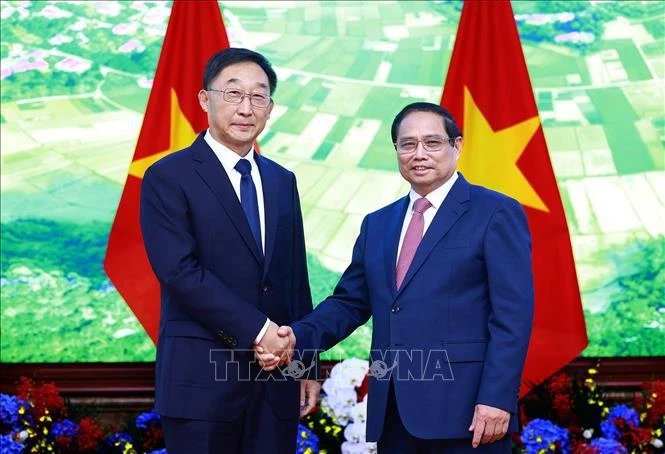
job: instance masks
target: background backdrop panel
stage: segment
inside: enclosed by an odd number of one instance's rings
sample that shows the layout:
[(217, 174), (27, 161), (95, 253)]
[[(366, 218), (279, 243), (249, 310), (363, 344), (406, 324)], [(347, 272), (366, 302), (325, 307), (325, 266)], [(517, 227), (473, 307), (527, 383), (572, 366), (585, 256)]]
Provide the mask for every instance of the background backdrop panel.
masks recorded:
[[(163, 2), (1, 2), (1, 56), (1, 315), (0, 362), (33, 362), (153, 361), (155, 347), (104, 274), (102, 264), (108, 235), (135, 146), (172, 4)], [(569, 227), (590, 341), (585, 356), (665, 356), (665, 157), (665, 2), (537, 2), (512, 3)], [(409, 187), (399, 176), (389, 130), (394, 115), (409, 101), (440, 101), (462, 2), (222, 2), (222, 12), (231, 44), (258, 50), (273, 62), (279, 78), (272, 118), (259, 140), (263, 153), (297, 173), (304, 214), (311, 282), (315, 303), (328, 295), (347, 263), (363, 216), (405, 194)], [(330, 359), (367, 355), (370, 327), (365, 326), (325, 356)]]

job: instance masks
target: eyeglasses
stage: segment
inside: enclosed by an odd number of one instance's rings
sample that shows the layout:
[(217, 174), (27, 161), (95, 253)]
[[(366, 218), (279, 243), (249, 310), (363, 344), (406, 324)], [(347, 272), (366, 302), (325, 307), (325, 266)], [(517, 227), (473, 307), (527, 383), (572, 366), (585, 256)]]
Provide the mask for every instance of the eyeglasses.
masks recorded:
[(452, 138), (448, 137), (439, 137), (435, 136), (433, 137), (428, 137), (420, 139), (416, 139), (410, 138), (399, 141), (394, 144), (399, 154), (410, 154), (415, 152), (418, 146), (418, 143), (421, 143), (425, 151), (430, 152), (437, 152), (442, 150), (447, 142), (453, 147), (457, 137)]
[(223, 94), (224, 101), (233, 104), (239, 104), (243, 101), (245, 97), (248, 97), (252, 106), (261, 109), (267, 108), (271, 101), (271, 97), (265, 94), (259, 93), (249, 93), (236, 89), (228, 89), (224, 90), (209, 88), (206, 91), (218, 92)]

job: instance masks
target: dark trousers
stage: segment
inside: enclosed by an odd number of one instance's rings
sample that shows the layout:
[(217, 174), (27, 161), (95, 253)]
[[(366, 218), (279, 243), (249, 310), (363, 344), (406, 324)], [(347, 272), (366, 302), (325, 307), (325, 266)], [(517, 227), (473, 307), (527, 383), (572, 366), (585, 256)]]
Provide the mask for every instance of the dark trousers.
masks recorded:
[(167, 452), (173, 454), (264, 454), (268, 453), (281, 454), (290, 454), (295, 453), (298, 419), (284, 420), (277, 418), (265, 393), (265, 383), (257, 382), (252, 388), (250, 400), (245, 412), (232, 421), (217, 422), (176, 418), (161, 416)]
[(398, 410), (394, 389), (391, 381), (389, 392), (385, 419), (381, 437), (378, 442), (378, 454), (511, 454), (511, 440), (508, 435), (496, 442), (489, 444), (482, 444), (474, 449), (471, 444), (471, 439), (460, 439), (430, 440), (417, 438), (410, 434), (404, 426)]

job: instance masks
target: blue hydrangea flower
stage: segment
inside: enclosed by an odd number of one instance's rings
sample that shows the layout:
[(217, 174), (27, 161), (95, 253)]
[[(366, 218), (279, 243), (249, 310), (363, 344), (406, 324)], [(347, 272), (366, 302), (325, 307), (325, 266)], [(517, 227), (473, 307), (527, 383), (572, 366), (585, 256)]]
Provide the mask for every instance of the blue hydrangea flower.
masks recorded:
[(600, 426), (603, 436), (607, 439), (619, 440), (621, 438), (621, 434), (619, 430), (616, 426), (613, 421), (607, 420), (601, 422)]
[(23, 452), (24, 446), (21, 444), (13, 440), (12, 436), (9, 434), (5, 435), (0, 435), (0, 452), (4, 454), (20, 454)]
[(569, 442), (569, 435), (567, 430), (560, 427), (550, 421), (541, 419), (533, 419), (524, 429), (520, 438), (524, 444), (527, 454), (532, 454), (548, 452), (554, 452), (553, 446), (557, 443), (562, 453), (570, 453)]
[(18, 428), (19, 416), (18, 411), (23, 402), (14, 395), (0, 394), (0, 421), (4, 424), (8, 425), (14, 428)]
[(596, 438), (591, 441), (590, 446), (595, 449), (596, 449), (599, 454), (627, 454), (627, 449), (623, 446), (617, 441), (613, 439), (603, 438)]
[(56, 437), (66, 437), (71, 438), (75, 436), (78, 431), (78, 425), (72, 421), (68, 419), (63, 420), (53, 424), (51, 430), (52, 434)]
[(139, 428), (146, 429), (152, 426), (160, 424), (160, 417), (158, 413), (152, 411), (150, 412), (146, 412), (139, 415), (136, 419), (136, 426)]
[(148, 453), (149, 454), (167, 454), (167, 450), (164, 448), (165, 449), (154, 450)]
[(296, 449), (296, 454), (305, 454), (309, 452), (316, 453), (319, 449), (319, 439), (310, 429), (303, 425), (299, 424), (298, 429)]
[(625, 405), (615, 405), (610, 411), (607, 417), (607, 420), (611, 421), (615, 419), (620, 418), (624, 419), (628, 424), (638, 427), (639, 425), (639, 417), (637, 413), (634, 409), (629, 407)]
[(635, 410), (625, 405), (615, 405), (610, 411), (605, 421), (601, 422), (601, 430), (604, 438), (618, 440), (621, 438), (621, 434), (615, 423), (615, 420), (620, 418), (626, 421), (626, 423), (635, 427), (639, 426), (639, 416)]

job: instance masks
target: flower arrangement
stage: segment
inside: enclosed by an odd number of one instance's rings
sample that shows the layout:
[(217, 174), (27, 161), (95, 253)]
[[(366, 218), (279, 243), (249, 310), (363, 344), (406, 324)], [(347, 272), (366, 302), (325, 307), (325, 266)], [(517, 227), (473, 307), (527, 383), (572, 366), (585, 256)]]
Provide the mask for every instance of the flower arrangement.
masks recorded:
[(665, 452), (662, 439), (665, 428), (665, 381), (656, 381), (644, 384), (644, 392), (635, 399), (631, 406), (618, 402), (612, 402), (609, 395), (598, 386), (593, 378), (598, 369), (588, 369), (587, 376), (577, 379), (562, 373), (554, 376), (535, 388), (521, 402), (521, 418), (524, 428), (516, 441), (515, 451), (528, 454), (562, 453), (581, 454), (618, 454), (639, 453), (652, 454)]
[(369, 362), (361, 359), (351, 358), (338, 363), (332, 368), (330, 375), (324, 382), (322, 387), (320, 411), (316, 414), (308, 416), (305, 422), (316, 435), (327, 440), (326, 447), (320, 446), (320, 452), (329, 454), (341, 452), (343, 454), (376, 454), (376, 443), (366, 442), (365, 435), (367, 408), (367, 394)]
[[(521, 400), (520, 413), (523, 430), (514, 440), (513, 452), (523, 454), (567, 453), (574, 454), (664, 454), (663, 438), (665, 431), (665, 380), (646, 383), (642, 392), (631, 402), (612, 401), (609, 394), (598, 386), (593, 378), (598, 370), (590, 369), (585, 377), (574, 377), (561, 373), (540, 384)], [(70, 418), (70, 410), (56, 387), (49, 383), (37, 385), (27, 378), (20, 378), (16, 395), (0, 394), (0, 453), (17, 454), (50, 452), (56, 454), (100, 453), (111, 454), (166, 454), (159, 416), (156, 412), (142, 413), (129, 421), (121, 431), (104, 428), (92, 417)], [(294, 450), (297, 454), (373, 454), (377, 452), (376, 444), (365, 442), (369, 362), (355, 358), (336, 363), (324, 385), (318, 411), (303, 418), (298, 428), (297, 444)]]
[(132, 423), (127, 425), (124, 432), (104, 430), (94, 418), (84, 416), (77, 422), (68, 418), (68, 409), (56, 386), (48, 382), (38, 385), (23, 376), (19, 381), (16, 395), (0, 394), (0, 452), (9, 454), (36, 453), (75, 454), (79, 453), (136, 454), (166, 454), (159, 416), (153, 412), (142, 413)]

